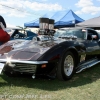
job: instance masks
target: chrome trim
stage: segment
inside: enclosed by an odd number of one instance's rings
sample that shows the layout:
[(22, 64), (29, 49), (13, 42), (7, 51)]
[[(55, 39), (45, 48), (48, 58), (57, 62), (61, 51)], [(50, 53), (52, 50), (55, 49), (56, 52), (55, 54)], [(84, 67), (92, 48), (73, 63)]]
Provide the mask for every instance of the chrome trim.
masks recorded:
[(86, 66), (87, 67), (84, 67), (78, 71), (75, 72), (78, 73), (79, 73), (85, 69), (89, 68), (99, 63), (100, 63), (100, 61), (98, 61), (96, 62), (91, 64)]
[[(28, 61), (16, 60), (11, 59), (10, 62), (13, 63), (24, 63), (28, 64), (26, 63), (31, 64), (44, 64), (49, 62), (47, 61)], [(0, 62), (3, 62), (10, 63), (6, 60), (8, 59), (0, 59)]]

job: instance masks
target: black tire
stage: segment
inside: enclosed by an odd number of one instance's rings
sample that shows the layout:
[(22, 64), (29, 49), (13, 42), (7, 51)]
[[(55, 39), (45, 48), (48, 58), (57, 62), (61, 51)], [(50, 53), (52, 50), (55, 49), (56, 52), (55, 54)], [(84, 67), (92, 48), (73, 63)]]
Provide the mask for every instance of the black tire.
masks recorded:
[(16, 76), (16, 72), (14, 72), (12, 68), (8, 66), (5, 66), (3, 70), (3, 73), (8, 76), (11, 77), (15, 77)]
[[(57, 77), (59, 80), (68, 80), (71, 79), (74, 73), (75, 73), (75, 58), (72, 52), (69, 51), (64, 54), (64, 56), (62, 56), (58, 64), (58, 66), (57, 66)], [(67, 63), (67, 66), (66, 65), (64, 66), (64, 62), (65, 64)], [(69, 68), (70, 68), (71, 72), (69, 71)], [(65, 58), (67, 62), (65, 62)], [(69, 59), (69, 61), (67, 61), (67, 59)], [(70, 62), (72, 60), (72, 64)], [(68, 62), (70, 63), (68, 66)], [(69, 58), (68, 57), (69, 57)], [(65, 66), (66, 66), (66, 67)], [(72, 69), (71, 68), (72, 68)], [(69, 71), (69, 72), (68, 71)]]
[(9, 77), (15, 77), (18, 76), (14, 73), (12, 73), (5, 71), (2, 72)]

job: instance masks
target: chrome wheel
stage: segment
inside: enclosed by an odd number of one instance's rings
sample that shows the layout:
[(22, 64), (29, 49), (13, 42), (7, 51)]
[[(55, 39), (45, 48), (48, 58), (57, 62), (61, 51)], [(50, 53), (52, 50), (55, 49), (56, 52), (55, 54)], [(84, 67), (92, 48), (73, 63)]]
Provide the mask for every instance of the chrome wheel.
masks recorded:
[(67, 55), (64, 61), (64, 72), (66, 76), (70, 76), (72, 74), (74, 67), (74, 61), (72, 56), (71, 55)]
[(75, 58), (72, 52), (68, 51), (61, 57), (61, 58), (58, 64), (57, 71), (57, 78), (60, 80), (68, 80), (72, 78), (75, 72)]

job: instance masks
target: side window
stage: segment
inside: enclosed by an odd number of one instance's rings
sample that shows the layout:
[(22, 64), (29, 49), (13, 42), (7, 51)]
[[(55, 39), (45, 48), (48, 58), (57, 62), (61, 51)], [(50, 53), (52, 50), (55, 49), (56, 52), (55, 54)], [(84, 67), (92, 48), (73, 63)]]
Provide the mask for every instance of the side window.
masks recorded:
[(97, 32), (96, 32), (92, 30), (88, 30), (87, 39), (88, 40), (98, 40), (98, 36)]
[(76, 36), (81, 39), (84, 39), (84, 32), (80, 29), (76, 30), (73, 31), (75, 36)]

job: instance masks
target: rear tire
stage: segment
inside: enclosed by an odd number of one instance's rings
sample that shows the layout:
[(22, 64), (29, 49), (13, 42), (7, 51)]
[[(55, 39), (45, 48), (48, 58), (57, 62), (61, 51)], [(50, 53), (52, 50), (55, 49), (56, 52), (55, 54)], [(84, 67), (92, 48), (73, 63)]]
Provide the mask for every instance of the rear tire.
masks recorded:
[(69, 51), (65, 53), (64, 56), (62, 56), (58, 64), (57, 71), (57, 78), (60, 80), (67, 80), (71, 79), (75, 71), (75, 58), (72, 52)]

